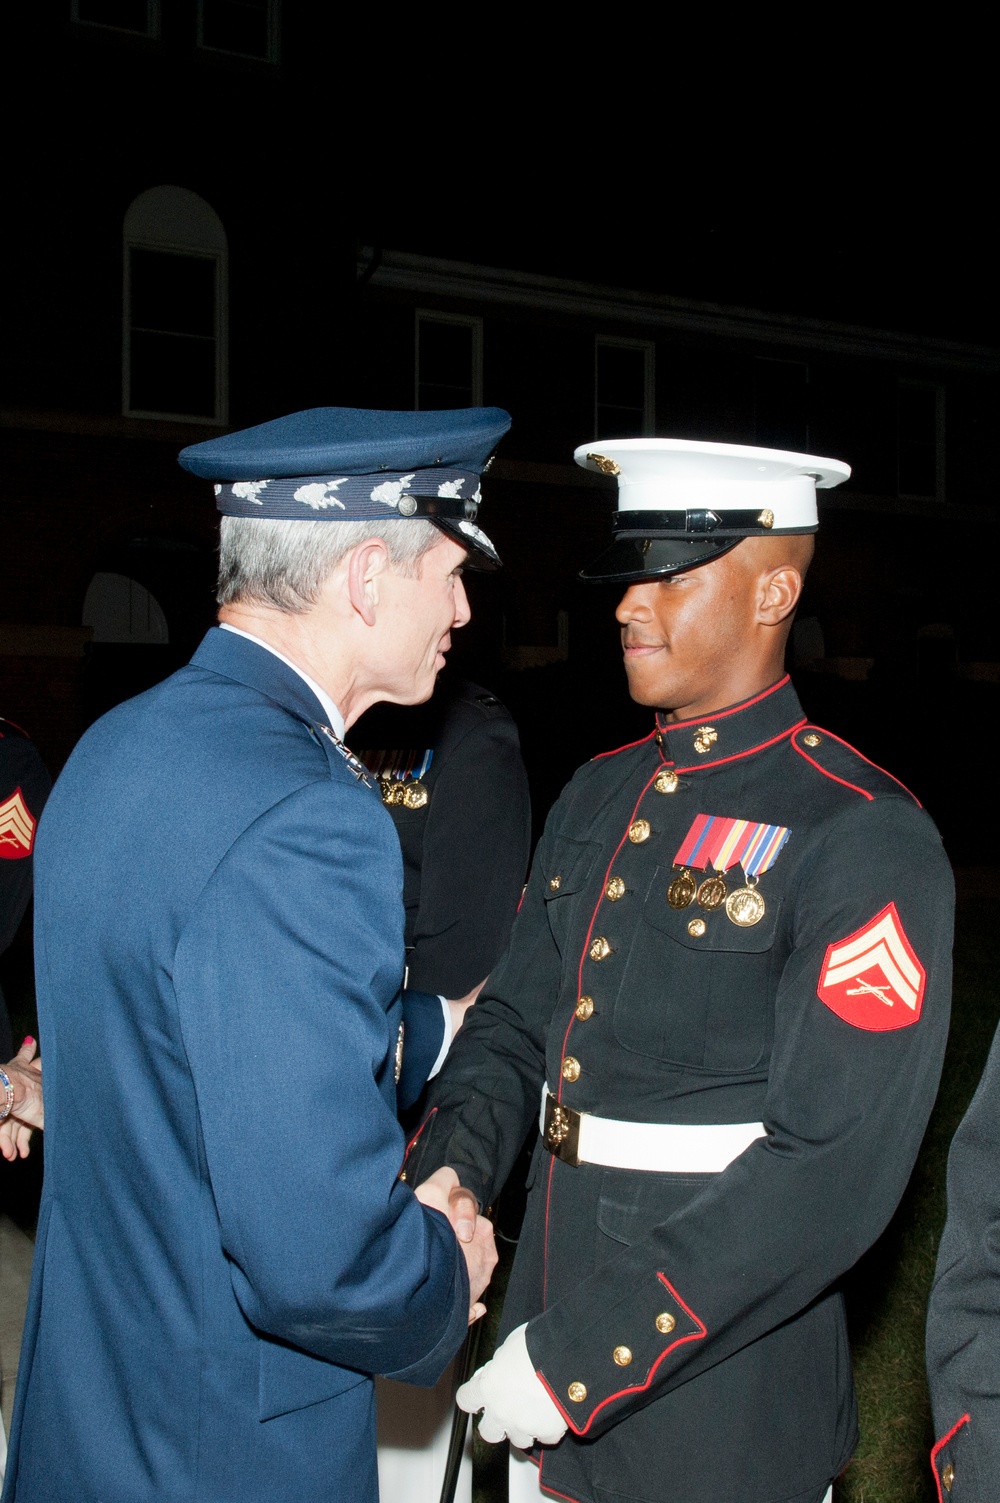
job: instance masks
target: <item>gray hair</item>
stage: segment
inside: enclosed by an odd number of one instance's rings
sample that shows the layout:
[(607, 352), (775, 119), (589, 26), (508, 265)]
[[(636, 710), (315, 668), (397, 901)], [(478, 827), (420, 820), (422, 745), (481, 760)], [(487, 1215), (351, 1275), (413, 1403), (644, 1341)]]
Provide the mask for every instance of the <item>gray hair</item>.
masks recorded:
[(216, 598), (219, 605), (246, 603), (266, 605), (290, 614), (304, 613), (316, 602), (325, 579), (356, 546), (371, 538), (381, 538), (387, 547), (390, 564), (402, 574), (416, 574), (421, 557), (442, 540), (443, 535), (432, 523), (419, 519), (345, 522), (224, 516), (221, 520), (220, 563)]

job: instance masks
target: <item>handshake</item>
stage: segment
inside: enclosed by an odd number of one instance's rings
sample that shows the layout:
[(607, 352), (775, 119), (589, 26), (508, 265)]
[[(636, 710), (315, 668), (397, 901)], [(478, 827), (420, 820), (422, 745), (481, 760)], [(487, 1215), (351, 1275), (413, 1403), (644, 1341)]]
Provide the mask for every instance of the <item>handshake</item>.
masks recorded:
[[(529, 1448), (536, 1440), (548, 1445), (559, 1442), (568, 1425), (535, 1371), (526, 1343), (526, 1325), (513, 1331), (493, 1357), (459, 1388), (456, 1398), (459, 1407), (471, 1413), (483, 1410), (479, 1431), (481, 1438), (494, 1444), (508, 1437), (516, 1447)], [(447, 1216), (466, 1258), (470, 1290), (469, 1325), (486, 1313), (482, 1299), (498, 1259), (491, 1223), (478, 1213), (478, 1205), (472, 1193), (461, 1186), (454, 1170), (443, 1166), (415, 1189), (417, 1199)]]

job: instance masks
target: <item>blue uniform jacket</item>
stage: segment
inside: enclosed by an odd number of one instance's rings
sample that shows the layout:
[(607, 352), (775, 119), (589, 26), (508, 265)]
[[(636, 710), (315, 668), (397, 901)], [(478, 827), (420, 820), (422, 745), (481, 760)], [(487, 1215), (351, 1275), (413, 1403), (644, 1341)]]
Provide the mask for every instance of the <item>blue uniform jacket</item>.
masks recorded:
[(398, 1176), (405, 1145), (396, 1120), (394, 1072), (403, 960), (400, 850), (388, 812), (317, 726), (325, 717), (305, 683), (272, 654), (236, 635), (211, 630), (186, 669), (103, 718), (82, 739), (51, 796), (35, 847), (38, 996), (46, 1082), (46, 1174), (3, 1503), (192, 1503), (376, 1499), (372, 1373), (430, 1384), (443, 1370), (466, 1330), (468, 1292), (464, 1260), (445, 1218), (422, 1207)]

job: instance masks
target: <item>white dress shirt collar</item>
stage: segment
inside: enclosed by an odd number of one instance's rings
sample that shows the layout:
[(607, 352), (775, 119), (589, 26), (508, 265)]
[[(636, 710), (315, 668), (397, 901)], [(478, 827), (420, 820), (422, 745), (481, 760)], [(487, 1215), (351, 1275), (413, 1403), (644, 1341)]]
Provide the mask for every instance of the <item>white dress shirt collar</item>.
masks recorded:
[(302, 679), (318, 700), (327, 716), (330, 727), (342, 741), (345, 734), (344, 718), (336, 705), (330, 697), (306, 672), (282, 653), (258, 636), (227, 623), (220, 623), (221, 629), (240, 636), (254, 643), (274, 655), (289, 667)]

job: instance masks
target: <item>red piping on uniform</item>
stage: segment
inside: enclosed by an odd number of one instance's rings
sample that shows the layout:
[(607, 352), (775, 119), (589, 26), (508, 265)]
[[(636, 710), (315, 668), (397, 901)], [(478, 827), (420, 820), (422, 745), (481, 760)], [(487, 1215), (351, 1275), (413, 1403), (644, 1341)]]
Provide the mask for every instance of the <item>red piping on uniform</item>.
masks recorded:
[(566, 1419), (569, 1426), (577, 1435), (585, 1435), (590, 1428), (596, 1415), (606, 1406), (627, 1395), (647, 1391), (660, 1364), (674, 1349), (689, 1342), (704, 1339), (707, 1335), (707, 1327), (679, 1295), (663, 1273), (659, 1271), (656, 1276), (699, 1329), (679, 1338), (664, 1349), (651, 1367), (644, 1383), (625, 1388), (610, 1395), (595, 1406), (584, 1427), (577, 1427), (564, 1406), (557, 1397), (541, 1372), (535, 1373), (546, 1388), (557, 1407)]
[(692, 764), (688, 767), (674, 767), (678, 775), (703, 771), (755, 754), (776, 744), (785, 738), (790, 737), (808, 723), (804, 716), (803, 719), (767, 741), (756, 745), (742, 752), (707, 763)]
[[(578, 969), (577, 997), (581, 996), (582, 980), (582, 969), (589, 947), (593, 929), (600, 906), (604, 896), (604, 892), (611, 869), (628, 836), (628, 832), (635, 818), (642, 801), (659, 772), (658, 768), (644, 786), (636, 802), (623, 835), (613, 854), (601, 884), (601, 888), (584, 942)], [(576, 1019), (574, 1008), (564, 1037), (560, 1059), (564, 1056), (570, 1032)], [(560, 1081), (557, 1091), (557, 1100), (561, 1103), (562, 1077), (560, 1073)]]
[(869, 801), (874, 801), (874, 795), (828, 771), (801, 749), (793, 739), (792, 746), (800, 755), (825, 777), (859, 794)]
[[(549, 1485), (542, 1482), (541, 1463), (536, 1463), (539, 1468), (539, 1488), (544, 1487), (545, 1491), (551, 1496), (565, 1500), (565, 1503), (580, 1503), (578, 1500), (560, 1492)], [(529, 1458), (534, 1461), (533, 1457)]]
[(971, 1416), (966, 1412), (959, 1420), (933, 1447), (930, 1454), (930, 1460), (936, 1486), (939, 1503), (944, 1503), (942, 1491), (942, 1485), (938, 1474), (936, 1462), (938, 1454), (953, 1439), (956, 1434), (965, 1424), (970, 1423)]
[(755, 696), (728, 709), (679, 722), (667, 722), (662, 726), (657, 725), (661, 731), (679, 729), (689, 726), (727, 718), (744, 710), (770, 696), (790, 681), (790, 676), (786, 673), (780, 680)]
[(853, 746), (831, 732), (821, 727), (816, 727), (824, 735), (844, 746), (868, 765), (889, 778), (899, 786), (912, 798), (919, 808), (923, 807), (912, 791), (897, 778), (886, 770), (863, 755)]
[(438, 1110), (438, 1107), (433, 1107), (420, 1125), (411, 1139), (408, 1143), (404, 1154), (403, 1167), (405, 1166), (411, 1150), (415, 1145), (426, 1127)]
[(611, 750), (596, 755), (590, 760), (600, 760), (604, 758), (616, 755), (627, 750), (643, 744), (653, 738), (656, 733), (656, 729), (654, 726), (654, 730), (638, 740), (615, 749)]

